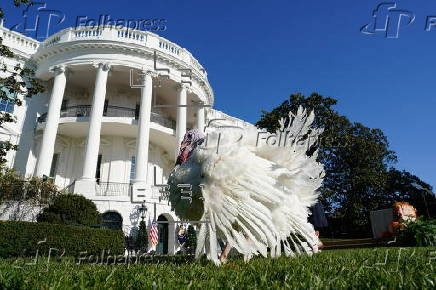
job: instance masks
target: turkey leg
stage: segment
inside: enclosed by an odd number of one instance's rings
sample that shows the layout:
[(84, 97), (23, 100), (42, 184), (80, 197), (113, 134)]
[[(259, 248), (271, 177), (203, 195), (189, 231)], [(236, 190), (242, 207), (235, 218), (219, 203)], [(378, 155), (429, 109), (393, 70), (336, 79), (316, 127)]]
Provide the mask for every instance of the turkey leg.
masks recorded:
[(228, 260), (228, 255), (230, 251), (232, 248), (230, 244), (228, 243), (227, 243), (224, 250), (223, 251), (220, 256), (220, 260), (224, 265)]

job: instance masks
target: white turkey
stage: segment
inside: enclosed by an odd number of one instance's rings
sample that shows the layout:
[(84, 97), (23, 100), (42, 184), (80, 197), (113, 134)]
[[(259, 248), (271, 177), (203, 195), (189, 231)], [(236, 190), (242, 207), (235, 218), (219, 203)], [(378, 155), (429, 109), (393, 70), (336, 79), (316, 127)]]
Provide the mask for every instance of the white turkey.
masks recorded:
[[(208, 258), (216, 264), (227, 261), (226, 255), (232, 246), (243, 255), (246, 261), (258, 254), (274, 257), (284, 254), (289, 257), (299, 253), (311, 253), (317, 251), (318, 238), (313, 227), (308, 221), (308, 208), (316, 203), (318, 195), (317, 190), (321, 185), (324, 174), (323, 166), (316, 161), (317, 153), (315, 146), (322, 129), (311, 127), (315, 113), (308, 114), (301, 106), (295, 114), (289, 112), (289, 119), (280, 119), (280, 127), (275, 134), (250, 128), (237, 128), (230, 126), (206, 127), (205, 133), (195, 129), (187, 132), (181, 143), (176, 165), (169, 177), (169, 200), (176, 214), (184, 220), (197, 221), (209, 221), (201, 224), (197, 239), (196, 258), (205, 250)], [(219, 259), (218, 255), (217, 238), (224, 238), (227, 242), (227, 246)]]

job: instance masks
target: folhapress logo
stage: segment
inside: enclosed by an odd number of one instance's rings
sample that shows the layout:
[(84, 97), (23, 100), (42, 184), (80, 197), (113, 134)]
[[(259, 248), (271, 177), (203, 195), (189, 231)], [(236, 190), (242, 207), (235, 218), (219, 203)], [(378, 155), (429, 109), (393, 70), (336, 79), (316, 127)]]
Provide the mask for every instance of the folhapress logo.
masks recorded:
[(373, 19), (370, 23), (363, 26), (360, 31), (365, 34), (369, 34), (384, 33), (386, 38), (398, 38), (400, 29), (403, 26), (407, 26), (413, 23), (415, 19), (415, 15), (410, 11), (405, 10), (397, 9), (397, 4), (394, 2), (387, 2), (383, 3), (380, 3), (373, 12), (372, 15)]
[(31, 4), (26, 6), (22, 13), (22, 22), (14, 25), (9, 29), (19, 32), (29, 37), (39, 40), (43, 40), (53, 33), (54, 27), (59, 25), (64, 22), (65, 18), (65, 13), (59, 10), (48, 9), (46, 2), (34, 2)]

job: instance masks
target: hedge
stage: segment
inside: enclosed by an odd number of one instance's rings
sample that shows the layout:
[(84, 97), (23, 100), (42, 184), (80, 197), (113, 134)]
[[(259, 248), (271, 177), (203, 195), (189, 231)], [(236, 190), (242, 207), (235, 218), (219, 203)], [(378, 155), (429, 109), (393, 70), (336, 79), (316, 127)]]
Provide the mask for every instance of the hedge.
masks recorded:
[(411, 246), (429, 247), (431, 246), (436, 247), (436, 219), (425, 220), (420, 218), (415, 221), (413, 221), (406, 223), (406, 228), (399, 231), (398, 242), (400, 245)]
[(37, 220), (39, 222), (43, 222), (59, 224), (70, 225), (77, 224), (89, 226), (96, 225), (101, 223), (101, 216), (97, 209), (95, 204), (92, 200), (88, 199), (81, 195), (73, 194), (61, 194), (54, 198), (49, 206), (43, 209), (43, 211), (38, 215)]
[(120, 230), (116, 230), (92, 228), (83, 226), (74, 226), (43, 223), (22, 222), (14, 221), (0, 221), (0, 257), (4, 258), (13, 257), (24, 257), (35, 256), (38, 249), (38, 255), (47, 257), (50, 248), (55, 248), (51, 252), (52, 257), (58, 256), (101, 255), (102, 253), (115, 255), (124, 254), (124, 233)]

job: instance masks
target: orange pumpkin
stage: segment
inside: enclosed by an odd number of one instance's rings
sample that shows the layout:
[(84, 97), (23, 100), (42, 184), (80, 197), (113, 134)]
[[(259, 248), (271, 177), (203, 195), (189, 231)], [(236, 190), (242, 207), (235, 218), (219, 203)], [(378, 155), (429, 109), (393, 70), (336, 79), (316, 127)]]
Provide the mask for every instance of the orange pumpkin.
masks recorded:
[(415, 221), (417, 216), (416, 211), (416, 210), (413, 206), (406, 202), (396, 202), (393, 204), (394, 218), (395, 220), (393, 221), (389, 224), (388, 229), (389, 233), (395, 235), (399, 233), (399, 231), (406, 228), (406, 222), (411, 221)]
[(398, 222), (415, 221), (417, 216), (416, 211), (416, 210), (413, 206), (406, 202), (395, 202), (393, 206), (394, 213), (395, 217)]

